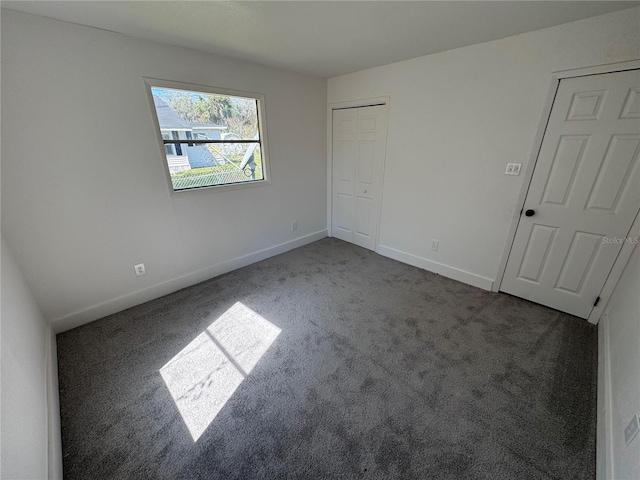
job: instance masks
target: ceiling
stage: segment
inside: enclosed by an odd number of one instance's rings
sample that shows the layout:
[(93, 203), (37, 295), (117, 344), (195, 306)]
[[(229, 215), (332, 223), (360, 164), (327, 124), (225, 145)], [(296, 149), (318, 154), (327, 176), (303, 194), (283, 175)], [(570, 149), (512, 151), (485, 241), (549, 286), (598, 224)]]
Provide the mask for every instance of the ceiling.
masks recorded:
[(478, 43), (489, 41), (635, 6), (640, 2), (608, 1), (277, 1), (251, 1), (221, 2), (217, 1), (2, 1), (2, 7), (95, 27), (158, 42), (180, 46), (323, 77), (329, 77)]

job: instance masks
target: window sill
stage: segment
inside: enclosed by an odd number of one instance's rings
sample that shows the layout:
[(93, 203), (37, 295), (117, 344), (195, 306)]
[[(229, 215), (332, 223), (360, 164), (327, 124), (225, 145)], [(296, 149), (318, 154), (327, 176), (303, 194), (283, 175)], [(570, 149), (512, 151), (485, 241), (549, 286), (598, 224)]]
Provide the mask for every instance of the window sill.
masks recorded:
[(221, 185), (217, 185), (198, 187), (186, 189), (174, 190), (172, 182), (170, 183), (171, 193), (174, 195), (184, 195), (188, 193), (199, 192), (209, 192), (207, 193), (226, 191), (249, 188), (263, 187), (271, 184), (271, 180), (265, 179), (263, 180), (258, 180)]

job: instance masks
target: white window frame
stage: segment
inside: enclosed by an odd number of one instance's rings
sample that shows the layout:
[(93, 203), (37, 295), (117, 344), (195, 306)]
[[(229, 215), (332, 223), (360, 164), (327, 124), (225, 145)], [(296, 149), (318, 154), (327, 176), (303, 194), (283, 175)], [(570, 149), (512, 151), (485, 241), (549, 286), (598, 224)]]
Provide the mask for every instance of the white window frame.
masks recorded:
[[(268, 154), (265, 97), (263, 94), (210, 86), (145, 77), (143, 77), (149, 103), (151, 107), (152, 119), (161, 153), (161, 158), (170, 192), (179, 195), (196, 192), (218, 190), (229, 190), (243, 188), (249, 188), (269, 185), (271, 181), (269, 156)], [(257, 108), (260, 152), (262, 165), (263, 179), (226, 184), (206, 186), (186, 189), (175, 190), (173, 184), (166, 156), (165, 145), (161, 132), (155, 108), (151, 87), (165, 88), (230, 96), (253, 99), (257, 100)]]

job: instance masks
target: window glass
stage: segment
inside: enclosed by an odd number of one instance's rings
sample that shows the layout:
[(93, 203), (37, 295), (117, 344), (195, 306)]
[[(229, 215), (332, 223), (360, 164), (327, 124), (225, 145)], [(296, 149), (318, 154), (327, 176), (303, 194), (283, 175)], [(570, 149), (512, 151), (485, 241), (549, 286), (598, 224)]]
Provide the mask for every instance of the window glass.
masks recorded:
[(266, 179), (265, 170), (266, 163), (260, 129), (260, 100), (255, 98), (151, 86), (155, 111), (164, 147), (165, 158), (173, 187), (175, 191), (242, 183), (262, 181)]

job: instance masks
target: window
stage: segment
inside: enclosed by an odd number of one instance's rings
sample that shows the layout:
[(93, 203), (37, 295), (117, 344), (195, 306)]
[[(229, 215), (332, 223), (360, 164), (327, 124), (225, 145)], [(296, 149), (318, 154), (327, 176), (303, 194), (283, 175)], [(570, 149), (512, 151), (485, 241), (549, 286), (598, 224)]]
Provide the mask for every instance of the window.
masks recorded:
[[(176, 154), (175, 145), (168, 143), (169, 144), (164, 144), (165, 154), (168, 156), (175, 156)], [(162, 135), (163, 140), (168, 140), (172, 139), (172, 138), (171, 134), (163, 132)]]
[(264, 182), (268, 180), (268, 170), (264, 132), (263, 99), (261, 95), (202, 87), (175, 83), (156, 80), (146, 80), (151, 95), (168, 173), (174, 191), (180, 191), (211, 187)]

